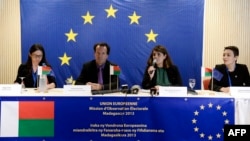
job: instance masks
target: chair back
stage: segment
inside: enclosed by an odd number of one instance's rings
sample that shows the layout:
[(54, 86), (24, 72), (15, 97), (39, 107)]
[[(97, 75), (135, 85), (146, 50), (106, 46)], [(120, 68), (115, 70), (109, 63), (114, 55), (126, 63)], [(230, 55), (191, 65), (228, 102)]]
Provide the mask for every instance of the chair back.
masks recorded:
[(209, 90), (209, 86), (208, 88), (211, 78), (206, 78), (204, 79), (203, 80), (203, 89), (205, 90)]

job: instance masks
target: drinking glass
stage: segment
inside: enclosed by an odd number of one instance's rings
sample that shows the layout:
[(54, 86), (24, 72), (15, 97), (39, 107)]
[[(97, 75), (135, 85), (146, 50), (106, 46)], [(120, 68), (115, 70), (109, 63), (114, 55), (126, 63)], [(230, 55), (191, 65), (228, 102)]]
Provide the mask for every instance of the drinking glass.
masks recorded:
[(192, 78), (190, 79), (189, 80), (189, 85), (192, 91), (194, 89), (196, 82), (196, 80)]
[(72, 85), (72, 80), (68, 79), (64, 82), (66, 82), (66, 85)]
[(22, 80), (26, 77), (18, 77), (21, 79), (21, 83), (22, 89), (25, 89), (24, 81)]

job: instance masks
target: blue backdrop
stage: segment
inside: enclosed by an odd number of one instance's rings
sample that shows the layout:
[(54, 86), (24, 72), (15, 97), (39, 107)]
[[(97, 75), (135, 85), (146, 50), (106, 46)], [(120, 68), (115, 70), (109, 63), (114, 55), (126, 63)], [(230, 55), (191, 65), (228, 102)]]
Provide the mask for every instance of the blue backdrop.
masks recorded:
[(135, 0), (73, 0), (21, 0), (21, 22), (22, 62), (26, 62), (30, 46), (35, 43), (40, 43), (45, 47), (47, 59), (52, 66), (56, 76), (58, 87), (62, 87), (67, 79), (76, 79), (80, 73), (83, 63), (94, 58), (93, 46), (95, 43), (103, 41), (108, 43), (111, 47), (109, 59), (113, 62), (120, 65), (122, 72), (121, 77), (123, 77), (130, 86), (137, 84), (141, 84), (143, 75), (147, 60), (153, 47), (159, 44), (166, 46), (174, 63), (178, 66), (183, 80), (184, 85), (188, 86), (188, 78), (196, 78), (197, 82), (196, 89), (201, 88), (200, 79), (202, 60), (203, 28), (204, 0), (190, 0), (186, 1), (182, 0)]

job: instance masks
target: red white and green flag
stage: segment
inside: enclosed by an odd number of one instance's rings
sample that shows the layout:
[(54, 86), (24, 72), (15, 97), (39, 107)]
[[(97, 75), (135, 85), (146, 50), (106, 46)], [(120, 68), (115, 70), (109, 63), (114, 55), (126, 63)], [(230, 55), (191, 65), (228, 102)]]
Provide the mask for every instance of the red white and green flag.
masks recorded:
[(38, 69), (38, 75), (46, 75), (50, 74), (51, 70), (51, 67), (47, 66), (39, 66)]
[(202, 76), (203, 77), (211, 77), (212, 75), (212, 69), (207, 67), (202, 67), (202, 72), (201, 70)]
[(120, 73), (120, 68), (117, 64), (116, 66), (110, 65), (110, 75), (119, 75)]
[(54, 101), (2, 101), (1, 104), (1, 111), (0, 132), (0, 137), (53, 137), (54, 135)]

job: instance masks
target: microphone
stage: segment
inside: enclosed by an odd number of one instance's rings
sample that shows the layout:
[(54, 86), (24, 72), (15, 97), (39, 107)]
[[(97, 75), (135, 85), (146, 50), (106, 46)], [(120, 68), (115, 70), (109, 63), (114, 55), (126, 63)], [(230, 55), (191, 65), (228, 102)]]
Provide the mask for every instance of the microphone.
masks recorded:
[[(154, 59), (152, 65), (154, 67), (156, 63), (156, 61), (158, 60)], [(151, 74), (155, 71), (153, 70), (148, 73)]]
[(128, 86), (129, 85), (126, 84), (122, 85), (122, 87), (121, 92), (127, 94), (138, 94), (141, 88), (139, 85), (134, 85), (129, 89), (128, 90)]
[(154, 59), (152, 65), (152, 66), (156, 66), (155, 65), (157, 61), (158, 60)]
[(142, 88), (138, 85), (133, 85), (131, 88), (131, 94), (138, 94), (140, 89)]

